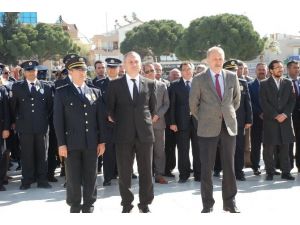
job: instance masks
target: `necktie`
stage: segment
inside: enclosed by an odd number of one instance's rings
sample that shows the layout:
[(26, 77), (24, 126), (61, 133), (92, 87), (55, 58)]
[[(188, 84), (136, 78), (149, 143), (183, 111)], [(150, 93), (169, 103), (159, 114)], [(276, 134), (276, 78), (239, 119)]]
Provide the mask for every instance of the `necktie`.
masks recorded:
[(294, 86), (295, 92), (295, 94), (298, 98), (299, 95), (297, 85), (296, 80), (292, 80)]
[(189, 92), (190, 92), (191, 87), (190, 86), (190, 81), (186, 81), (186, 87)]
[(84, 96), (81, 88), (79, 87), (77, 87), (81, 98), (84, 98)]
[(136, 81), (136, 79), (131, 79), (134, 84), (133, 89), (133, 101), (135, 104), (138, 97), (138, 91)]
[(30, 83), (31, 85), (31, 92), (32, 94), (36, 92), (36, 88), (34, 83)]
[(222, 96), (221, 89), (219, 81), (218, 77), (219, 79), (219, 74), (216, 74), (215, 77), (216, 81), (215, 79), (215, 87), (218, 95), (220, 99), (221, 100), (222, 100)]

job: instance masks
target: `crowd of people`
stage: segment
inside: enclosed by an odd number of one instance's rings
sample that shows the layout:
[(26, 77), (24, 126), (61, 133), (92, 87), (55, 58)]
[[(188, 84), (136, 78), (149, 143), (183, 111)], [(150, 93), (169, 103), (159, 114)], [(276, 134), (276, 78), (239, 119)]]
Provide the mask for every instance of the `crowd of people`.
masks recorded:
[[(20, 190), (27, 190), (36, 182), (38, 188), (51, 188), (51, 182), (57, 182), (55, 171), (59, 165), (61, 169), (60, 176), (66, 176), (66, 200), (71, 212), (91, 213), (94, 209), (93, 205), (97, 198), (97, 173), (103, 172), (103, 186), (112, 186), (111, 179), (118, 179), (123, 214), (132, 212), (134, 195), (131, 191), (131, 179), (136, 179), (137, 175), (133, 173), (133, 162), (137, 161), (139, 185), (139, 212), (144, 213), (150, 212), (149, 206), (154, 198), (153, 182), (163, 185), (169, 184), (166, 177), (175, 178), (173, 171), (177, 165), (179, 176), (178, 183), (186, 183), (192, 175), (195, 182), (201, 182), (202, 213), (213, 212), (213, 176), (219, 177), (223, 174), (222, 188), (223, 206), (224, 211), (239, 213), (235, 200), (237, 189), (236, 180), (245, 181), (244, 166), (251, 167), (255, 176), (261, 176), (261, 152), (264, 160), (267, 181), (272, 180), (274, 175), (281, 175), (282, 180), (295, 180), (290, 172), (295, 164), (300, 173), (300, 97), (299, 63), (295, 61), (287, 62), (287, 76), (284, 75), (284, 63), (278, 60), (272, 60), (269, 64), (261, 63), (256, 64), (255, 78), (250, 77), (246, 63), (236, 59), (225, 60), (225, 53), (221, 47), (212, 47), (207, 52), (207, 65), (201, 64), (196, 67), (190, 62), (182, 62), (180, 66), (169, 71), (168, 79), (163, 78), (163, 69), (161, 63), (147, 62), (143, 63), (138, 53), (132, 52), (125, 54), (123, 62), (115, 58), (94, 62), (95, 79), (87, 78), (87, 60), (76, 54), (69, 54), (64, 57), (65, 70), (55, 72), (55, 82), (47, 81), (47, 69), (32, 60), (23, 62), (20, 66), (23, 72), (23, 78), (18, 80), (11, 76), (8, 66), (0, 64), (0, 142), (1, 146), (0, 163), (0, 191), (5, 191), (9, 181), (7, 173), (12, 160), (18, 163), (18, 169), (22, 171)], [(250, 156), (246, 154), (251, 147)], [(190, 159), (190, 146), (192, 155)]]

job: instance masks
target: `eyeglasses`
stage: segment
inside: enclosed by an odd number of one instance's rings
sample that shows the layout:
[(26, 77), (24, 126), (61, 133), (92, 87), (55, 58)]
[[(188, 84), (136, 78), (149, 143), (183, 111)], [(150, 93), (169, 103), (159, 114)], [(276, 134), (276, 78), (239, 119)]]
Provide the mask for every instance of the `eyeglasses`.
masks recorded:
[(9, 72), (5, 72), (2, 74), (8, 75), (11, 73)]
[(145, 71), (144, 70), (145, 74), (154, 73), (156, 71), (152, 69), (150, 70)]

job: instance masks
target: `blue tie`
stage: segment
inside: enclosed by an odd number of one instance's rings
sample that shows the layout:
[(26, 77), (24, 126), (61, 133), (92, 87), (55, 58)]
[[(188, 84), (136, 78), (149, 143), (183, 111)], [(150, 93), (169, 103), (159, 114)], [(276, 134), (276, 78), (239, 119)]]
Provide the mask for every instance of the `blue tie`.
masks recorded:
[(189, 93), (191, 88), (190, 85), (190, 81), (186, 81), (186, 87), (188, 91)]

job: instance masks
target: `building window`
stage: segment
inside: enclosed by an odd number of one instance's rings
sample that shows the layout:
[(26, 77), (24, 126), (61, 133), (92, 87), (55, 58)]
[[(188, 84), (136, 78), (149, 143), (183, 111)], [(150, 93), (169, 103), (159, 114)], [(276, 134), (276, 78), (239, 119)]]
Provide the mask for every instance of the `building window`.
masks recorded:
[(118, 50), (118, 42), (113, 42), (113, 50)]

